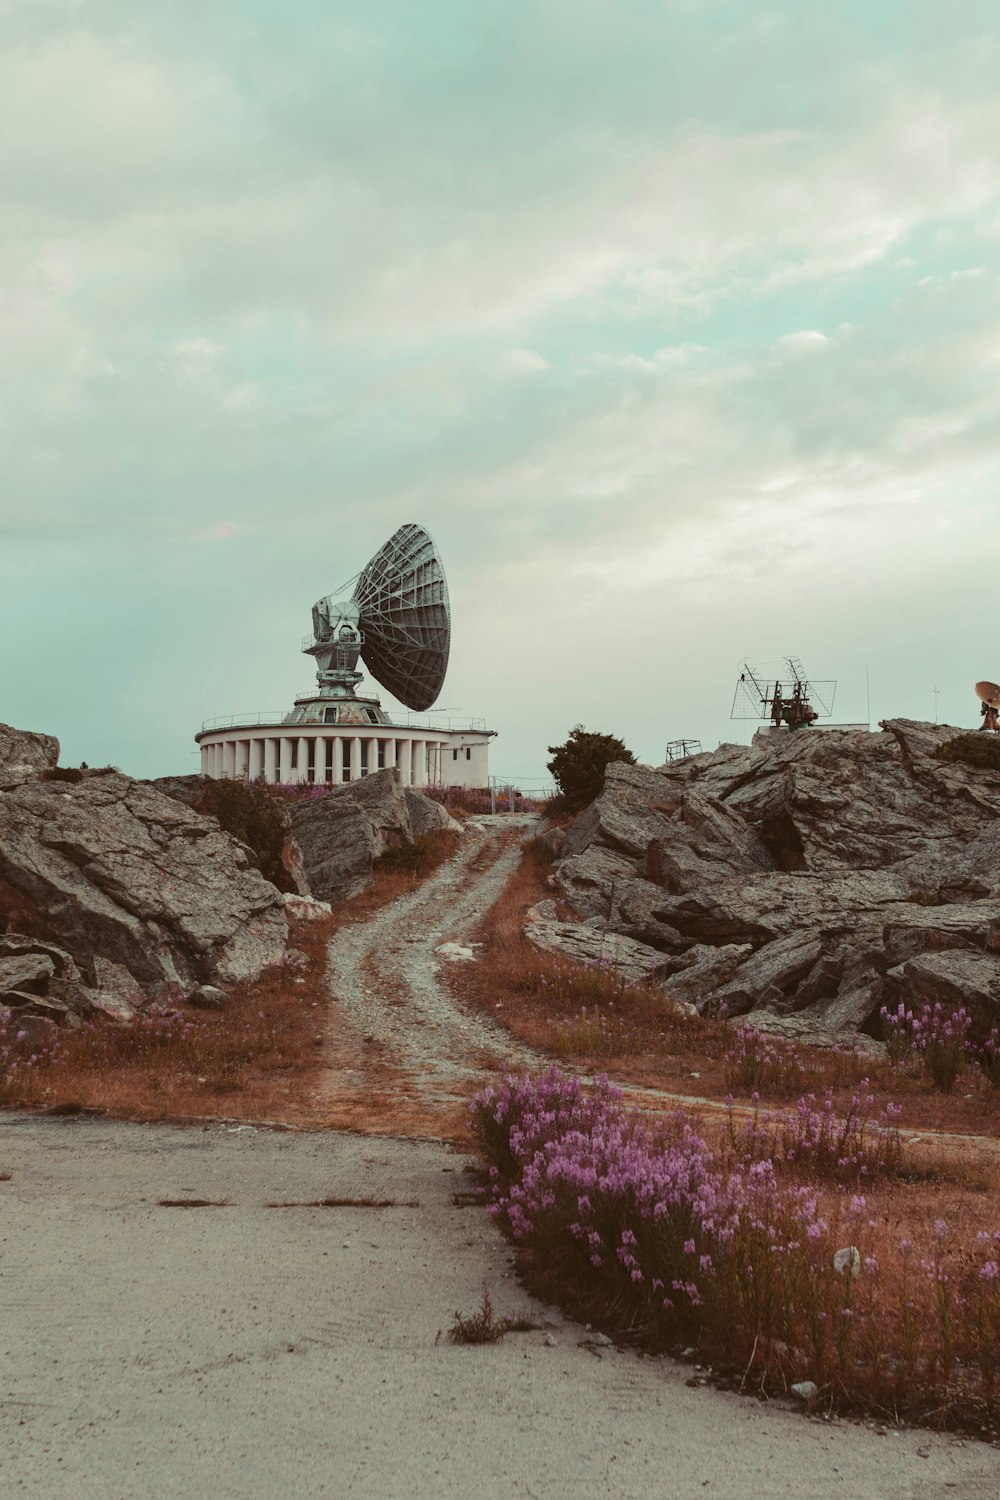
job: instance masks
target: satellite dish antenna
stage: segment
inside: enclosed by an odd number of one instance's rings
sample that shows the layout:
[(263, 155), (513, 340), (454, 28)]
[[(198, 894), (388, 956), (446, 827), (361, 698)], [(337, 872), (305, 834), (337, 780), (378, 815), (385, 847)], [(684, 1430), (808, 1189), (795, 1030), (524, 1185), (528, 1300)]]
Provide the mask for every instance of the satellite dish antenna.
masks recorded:
[(1000, 684), (988, 681), (981, 681), (976, 683), (975, 690), (982, 703), (981, 713), (983, 720), (979, 729), (1000, 732), (1000, 722), (998, 722), (998, 710), (1000, 710)]
[(313, 635), (302, 647), (318, 661), (317, 678), (322, 698), (353, 699), (362, 675), (356, 671), (359, 655), (374, 677), (405, 706), (423, 712), (435, 702), (443, 685), (449, 657), (451, 627), (449, 598), (443, 564), (430, 534), (417, 523), (405, 523), (389, 538), (360, 573), (339, 588), (338, 596), (354, 586), (349, 598), (328, 596), (313, 606)]

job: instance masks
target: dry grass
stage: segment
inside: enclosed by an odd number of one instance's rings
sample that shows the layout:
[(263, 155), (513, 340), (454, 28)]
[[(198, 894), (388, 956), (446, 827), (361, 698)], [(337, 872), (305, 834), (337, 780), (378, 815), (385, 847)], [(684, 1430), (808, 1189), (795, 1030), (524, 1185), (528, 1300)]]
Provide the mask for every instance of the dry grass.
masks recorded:
[[(71, 1112), (94, 1109), (113, 1117), (145, 1121), (225, 1118), (292, 1123), (307, 1127), (329, 1122), (316, 1117), (313, 1100), (320, 1074), (327, 1065), (330, 1001), (325, 982), (328, 942), (337, 928), (366, 920), (376, 910), (411, 891), (454, 852), (460, 836), (443, 831), (422, 838), (410, 868), (377, 868), (372, 886), (322, 921), (292, 923), (289, 946), (302, 957), (265, 971), (258, 979), (234, 986), (221, 1013), (185, 1011), (173, 1020), (141, 1022), (130, 1027), (100, 1020), (60, 1032), (55, 1057), (41, 1053), (32, 1068), (16, 1068), (0, 1079), (0, 1106)], [(351, 1064), (358, 1066), (357, 1045), (351, 1050)]]
[[(564, 959), (536, 951), (521, 934), (529, 907), (553, 893), (545, 886), (548, 864), (544, 851), (528, 847), (524, 860), (475, 936), (483, 944), (478, 964), (455, 967), (446, 977), (459, 998), (503, 1023), (515, 1037), (556, 1058), (570, 1071), (609, 1073), (621, 1086), (665, 1091), (682, 1100), (709, 1100), (720, 1104), (731, 1094), (749, 1101), (753, 1087), (741, 1088), (725, 1058), (735, 1045), (732, 1023), (678, 1014), (656, 987), (616, 987), (613, 982), (595, 986), (593, 975)], [(875, 1092), (902, 1105), (905, 1131), (932, 1130), (966, 1136), (1000, 1138), (1000, 1091), (991, 1087), (978, 1070), (967, 1068), (953, 1094), (941, 1095), (918, 1067), (902, 1070), (877, 1057), (860, 1057), (823, 1048), (796, 1046), (798, 1066), (780, 1069), (759, 1094), (766, 1101), (785, 1102), (809, 1091), (820, 1096), (831, 1086), (838, 1104), (846, 1101), (861, 1077), (867, 1077)]]

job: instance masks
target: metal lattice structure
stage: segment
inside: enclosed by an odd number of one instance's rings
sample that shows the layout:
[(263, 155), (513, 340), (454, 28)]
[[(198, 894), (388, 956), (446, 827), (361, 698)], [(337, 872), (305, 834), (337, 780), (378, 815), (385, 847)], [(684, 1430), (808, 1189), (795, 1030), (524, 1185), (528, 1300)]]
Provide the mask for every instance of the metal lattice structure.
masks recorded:
[(451, 623), (447, 584), (441, 560), (430, 534), (417, 523), (404, 523), (357, 576), (341, 587), (340, 596), (353, 586), (349, 600), (332, 596), (319, 601), (313, 610), (314, 635), (304, 643), (304, 650), (317, 659), (320, 690), (324, 696), (352, 697), (361, 675), (355, 671), (359, 655), (373, 676), (410, 709), (420, 712), (434, 704), (443, 686), (449, 658)]
[(836, 680), (807, 680), (799, 659), (785, 658), (786, 674), (783, 678), (767, 678), (744, 661), (735, 691), (731, 713), (733, 719), (769, 719), (774, 727), (784, 725), (793, 730), (807, 727), (821, 717), (829, 718), (832, 714), (836, 685)]

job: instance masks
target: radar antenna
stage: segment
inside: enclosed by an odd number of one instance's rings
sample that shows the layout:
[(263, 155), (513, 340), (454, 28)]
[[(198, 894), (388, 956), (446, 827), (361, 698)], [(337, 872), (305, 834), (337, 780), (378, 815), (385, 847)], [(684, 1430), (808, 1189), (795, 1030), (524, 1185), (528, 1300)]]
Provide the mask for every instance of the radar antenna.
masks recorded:
[(988, 731), (1000, 733), (1000, 720), (998, 720), (998, 711), (1000, 711), (1000, 687), (997, 683), (986, 681), (976, 682), (975, 690), (981, 702), (981, 709), (982, 721), (979, 727), (980, 731)]
[(360, 572), (335, 592), (341, 596), (354, 585), (349, 598), (328, 596), (313, 605), (313, 635), (305, 639), (302, 649), (316, 659), (320, 698), (353, 699), (362, 674), (356, 671), (359, 655), (373, 676), (404, 705), (416, 711), (427, 710), (436, 700), (443, 685), (449, 657), (451, 627), (449, 598), (443, 565), (430, 534), (417, 523), (404, 523)]
[(745, 660), (741, 663), (741, 673), (736, 686), (731, 713), (732, 719), (769, 719), (774, 728), (784, 725), (793, 731), (809, 727), (820, 717), (828, 718), (832, 715), (836, 684), (834, 680), (807, 680), (800, 659), (789, 657), (785, 659), (786, 672), (782, 678), (766, 678)]

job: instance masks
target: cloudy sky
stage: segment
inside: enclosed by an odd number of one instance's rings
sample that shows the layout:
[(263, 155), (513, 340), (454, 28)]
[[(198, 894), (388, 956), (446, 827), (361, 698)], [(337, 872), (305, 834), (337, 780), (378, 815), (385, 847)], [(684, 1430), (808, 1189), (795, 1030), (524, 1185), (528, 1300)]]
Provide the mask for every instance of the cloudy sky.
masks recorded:
[(621, 735), (641, 759), (659, 763), (668, 738), (746, 739), (752, 726), (728, 719), (741, 657), (769, 668), (794, 653), (814, 676), (839, 679), (835, 719), (865, 719), (867, 666), (873, 719), (893, 714), (977, 724), (973, 681), (1000, 675), (997, 548), (1000, 530), (1000, 16), (993, 0), (340, 0), (0, 0), (0, 720), (59, 735), (65, 762), (114, 763), (139, 776), (195, 769), (193, 735), (208, 716), (287, 708), (312, 677), (299, 645), (314, 600), (354, 573), (403, 520), (420, 520), (435, 536), (450, 576), (456, 639), (440, 707), (484, 719), (499, 730), (491, 768), (532, 785), (543, 779), (547, 748), (576, 723)]

